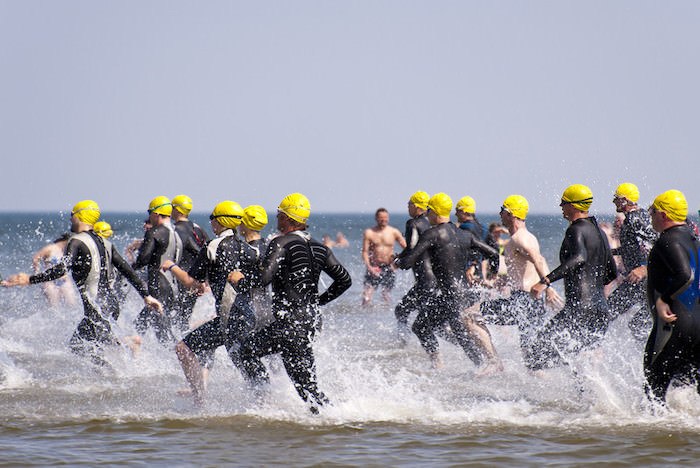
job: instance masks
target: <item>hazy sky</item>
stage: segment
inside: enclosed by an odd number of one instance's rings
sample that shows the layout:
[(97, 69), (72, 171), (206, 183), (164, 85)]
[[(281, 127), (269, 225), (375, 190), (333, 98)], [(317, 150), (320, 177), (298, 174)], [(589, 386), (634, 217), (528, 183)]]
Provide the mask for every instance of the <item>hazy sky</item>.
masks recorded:
[(529, 198), (532, 212), (557, 212), (560, 193), (570, 183), (585, 183), (594, 190), (593, 212), (612, 212), (611, 195), (619, 182), (630, 181), (640, 185), (644, 205), (669, 187), (684, 190), (693, 211), (700, 205), (698, 150), (700, 141), (700, 1), (316, 1), (0, 1), (0, 150), (3, 162), (0, 210), (68, 210), (79, 199), (94, 198), (105, 211), (143, 211), (152, 197), (185, 193), (193, 197), (196, 211), (208, 211), (222, 199), (274, 209), (283, 196), (296, 190), (307, 194), (316, 212), (369, 212), (380, 206), (403, 213), (408, 196), (417, 189), (476, 198), (478, 211), (496, 212), (505, 196), (518, 192)]

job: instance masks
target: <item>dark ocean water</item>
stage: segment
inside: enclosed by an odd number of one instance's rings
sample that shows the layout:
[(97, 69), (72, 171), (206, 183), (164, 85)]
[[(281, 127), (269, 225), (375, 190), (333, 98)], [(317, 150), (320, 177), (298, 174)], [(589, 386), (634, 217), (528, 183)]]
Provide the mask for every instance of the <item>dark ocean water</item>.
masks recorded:
[[(613, 324), (600, 348), (572, 359), (571, 368), (556, 368), (534, 375), (524, 369), (514, 328), (492, 326), (493, 339), (506, 367), (502, 374), (481, 378), (460, 349), (441, 341), (446, 368), (435, 371), (415, 338), (404, 350), (396, 342), (393, 306), (413, 282), (409, 273), (400, 272), (392, 304), (363, 309), (359, 305), (363, 271), (360, 256), (362, 230), (374, 222), (370, 215), (314, 215), (310, 230), (316, 238), (341, 231), (350, 239), (350, 248), (336, 250), (336, 255), (350, 270), (355, 284), (347, 294), (324, 309), (324, 330), (315, 343), (320, 384), (335, 404), (313, 417), (297, 397), (278, 359), (270, 359), (272, 390), (263, 402), (255, 402), (246, 394), (244, 382), (222, 351), (217, 354), (206, 405), (200, 409), (176, 392), (186, 385), (173, 350), (161, 347), (152, 336), (146, 336), (141, 354), (136, 359), (120, 348), (108, 353), (109, 369), (97, 368), (68, 352), (66, 344), (83, 312), (75, 308), (49, 308), (40, 286), (0, 290), (0, 465), (194, 465), (201, 466), (286, 464), (291, 466), (426, 465), (538, 466), (543, 465), (697, 465), (700, 454), (700, 398), (691, 388), (672, 389), (668, 409), (651, 411), (642, 393), (641, 344), (631, 339), (624, 318)], [(31, 270), (31, 254), (68, 228), (68, 215), (2, 214), (0, 218), (0, 275)], [(557, 266), (558, 248), (567, 224), (557, 216), (530, 216), (529, 229), (537, 235), (550, 266)], [(115, 231), (114, 243), (121, 249), (141, 234), (142, 214), (105, 214)], [(133, 333), (131, 322), (141, 307), (133, 291), (115, 328), (121, 334)], [(194, 312), (204, 319), (213, 312), (213, 299), (202, 296)], [(402, 229), (405, 218), (394, 214), (392, 224)], [(206, 215), (194, 215), (193, 219), (208, 227)], [(482, 222), (494, 221), (497, 217), (482, 215)]]

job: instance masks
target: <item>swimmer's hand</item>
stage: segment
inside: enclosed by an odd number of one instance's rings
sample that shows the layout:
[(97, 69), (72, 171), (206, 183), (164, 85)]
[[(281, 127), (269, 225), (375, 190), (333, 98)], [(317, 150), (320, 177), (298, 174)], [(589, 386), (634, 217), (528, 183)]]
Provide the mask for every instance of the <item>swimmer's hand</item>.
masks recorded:
[(240, 271), (236, 270), (235, 270), (230, 273), (229, 274), (227, 278), (229, 282), (233, 284), (233, 285), (237, 285), (239, 281), (245, 277)]
[(552, 308), (559, 309), (563, 308), (564, 302), (560, 295), (552, 288), (547, 288), (545, 293), (546, 297), (546, 303), (550, 305)]
[(22, 286), (26, 286), (30, 284), (29, 281), (29, 275), (25, 273), (19, 273), (9, 277), (5, 280), (0, 283), (4, 287)]
[(539, 282), (532, 286), (532, 287), (530, 291), (531, 295), (536, 299), (539, 297), (543, 290), (547, 289), (548, 285), (540, 282)]
[(626, 278), (627, 281), (633, 284), (638, 283), (647, 277), (647, 265), (642, 265), (630, 271)]
[(672, 311), (669, 304), (668, 304), (659, 297), (656, 301), (655, 306), (656, 304), (656, 312), (658, 317), (666, 323), (672, 323), (676, 321), (677, 317)]
[(162, 315), (163, 313), (163, 307), (161, 303), (156, 299), (153, 297), (149, 295), (149, 296), (144, 297), (144, 302), (146, 306), (157, 311), (158, 313)]
[(474, 284), (478, 281), (477, 280), (475, 273), (476, 273), (476, 269), (473, 265), (467, 269), (466, 273), (466, 277), (469, 284)]
[(165, 260), (161, 266), (161, 270), (164, 272), (168, 271), (174, 264), (176, 263), (171, 260)]

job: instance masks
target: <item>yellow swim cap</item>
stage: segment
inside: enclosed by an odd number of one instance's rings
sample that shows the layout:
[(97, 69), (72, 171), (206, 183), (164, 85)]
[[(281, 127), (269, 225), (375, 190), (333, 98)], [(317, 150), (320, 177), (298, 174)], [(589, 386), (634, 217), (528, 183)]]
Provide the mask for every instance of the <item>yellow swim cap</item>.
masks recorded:
[(575, 208), (581, 211), (588, 211), (593, 201), (593, 195), (590, 188), (581, 184), (572, 184), (562, 194), (560, 206), (567, 203), (572, 205)]
[(98, 205), (95, 201), (91, 200), (83, 200), (74, 205), (70, 215), (73, 215), (80, 221), (87, 224), (94, 225), (99, 219), (100, 213), (100, 209)]
[(475, 214), (476, 208), (476, 202), (472, 197), (468, 196), (464, 196), (457, 202), (456, 209), (457, 211), (461, 211), (465, 213)]
[(510, 212), (513, 216), (522, 220), (525, 220), (529, 209), (529, 203), (523, 196), (519, 195), (510, 195), (504, 200), (503, 204), (503, 208)]
[(426, 210), (428, 206), (428, 203), (430, 199), (430, 195), (423, 191), (417, 191), (410, 197), (409, 201), (419, 208)]
[(224, 227), (233, 229), (240, 225), (242, 219), (244, 214), (243, 208), (237, 203), (233, 201), (222, 201), (216, 205), (210, 216), (210, 220), (216, 219), (219, 224)]
[(634, 184), (626, 182), (619, 185), (616, 190), (614, 196), (618, 198), (624, 198), (633, 203), (637, 203), (640, 195), (638, 187)]
[(263, 207), (259, 205), (250, 205), (244, 209), (244, 212), (242, 221), (245, 226), (251, 230), (260, 231), (267, 225), (268, 221), (267, 213)]
[(106, 239), (113, 235), (113, 231), (110, 224), (105, 221), (99, 221), (94, 224), (93, 229), (96, 234)]
[(293, 193), (286, 196), (280, 203), (278, 207), (278, 210), (285, 214), (296, 222), (304, 224), (306, 223), (310, 215), (311, 210), (310, 203), (307, 197), (300, 193)]
[(668, 218), (676, 222), (685, 222), (687, 217), (688, 209), (687, 201), (683, 193), (677, 190), (669, 190), (655, 197), (655, 199), (652, 206), (658, 211), (665, 212)]
[(191, 212), (193, 205), (192, 200), (189, 196), (185, 195), (178, 195), (172, 199), (172, 207), (181, 213), (186, 216)]
[(148, 209), (148, 213), (155, 213), (166, 216), (171, 216), (173, 207), (170, 199), (164, 196), (159, 196), (151, 200)]
[(432, 196), (429, 200), (428, 209), (436, 213), (439, 217), (449, 218), (453, 205), (452, 199), (448, 195), (444, 193), (440, 192)]

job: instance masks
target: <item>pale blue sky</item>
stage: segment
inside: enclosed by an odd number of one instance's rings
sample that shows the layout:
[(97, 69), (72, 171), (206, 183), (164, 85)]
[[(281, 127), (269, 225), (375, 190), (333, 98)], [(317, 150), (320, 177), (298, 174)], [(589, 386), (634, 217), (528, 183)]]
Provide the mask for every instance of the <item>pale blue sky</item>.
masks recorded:
[(611, 194), (618, 183), (631, 180), (640, 186), (645, 205), (659, 192), (673, 187), (685, 192), (694, 211), (700, 204), (698, 169), (700, 94), (700, 2), (692, 1), (306, 1), (235, 2), (131, 1), (0, 1), (0, 150), (4, 164), (0, 210), (68, 210), (78, 199), (93, 198), (107, 211), (143, 211), (153, 196), (186, 193), (193, 197), (197, 211), (206, 211), (223, 198), (273, 209), (287, 192), (300, 191), (308, 195), (315, 211), (370, 212), (380, 205), (404, 213), (406, 200), (415, 189), (475, 197), (479, 211), (496, 212), (506, 195), (520, 192), (530, 200), (532, 212), (557, 212), (559, 195), (569, 183), (585, 183), (595, 191), (594, 212), (612, 212)]

